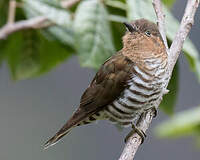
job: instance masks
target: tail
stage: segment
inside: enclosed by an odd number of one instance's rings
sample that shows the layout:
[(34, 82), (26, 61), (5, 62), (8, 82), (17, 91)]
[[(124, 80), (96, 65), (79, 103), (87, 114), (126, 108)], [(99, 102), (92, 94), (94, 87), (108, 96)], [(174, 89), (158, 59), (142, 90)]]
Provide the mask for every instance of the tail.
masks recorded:
[(60, 139), (68, 133), (69, 133), (69, 131), (73, 128), (71, 127), (67, 127), (67, 122), (66, 125), (65, 125), (51, 138), (44, 144), (44, 150), (54, 145), (59, 142)]
[(68, 133), (69, 133), (69, 132), (73, 127), (78, 126), (76, 125), (80, 123), (78, 122), (81, 122), (86, 116), (86, 114), (80, 109), (78, 109), (73, 115), (61, 129), (51, 138), (44, 144), (44, 149), (46, 149), (54, 145), (64, 136)]

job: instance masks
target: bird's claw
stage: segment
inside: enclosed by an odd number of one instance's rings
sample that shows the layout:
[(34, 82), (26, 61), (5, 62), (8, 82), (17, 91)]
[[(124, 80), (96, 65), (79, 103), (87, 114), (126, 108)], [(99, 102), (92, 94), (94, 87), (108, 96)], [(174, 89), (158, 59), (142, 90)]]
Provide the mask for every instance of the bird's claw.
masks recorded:
[(133, 123), (132, 128), (134, 129), (130, 132), (128, 134), (125, 139), (125, 143), (127, 143), (128, 139), (135, 133), (137, 133), (141, 138), (142, 139), (141, 144), (143, 143), (145, 138), (146, 138), (146, 135), (141, 129), (137, 128)]

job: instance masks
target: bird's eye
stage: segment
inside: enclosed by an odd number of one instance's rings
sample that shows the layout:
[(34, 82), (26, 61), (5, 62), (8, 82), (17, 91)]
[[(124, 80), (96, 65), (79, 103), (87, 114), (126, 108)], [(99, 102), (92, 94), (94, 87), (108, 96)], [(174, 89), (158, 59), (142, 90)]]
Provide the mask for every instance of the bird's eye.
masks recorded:
[(147, 30), (145, 33), (149, 38), (151, 36), (151, 32)]

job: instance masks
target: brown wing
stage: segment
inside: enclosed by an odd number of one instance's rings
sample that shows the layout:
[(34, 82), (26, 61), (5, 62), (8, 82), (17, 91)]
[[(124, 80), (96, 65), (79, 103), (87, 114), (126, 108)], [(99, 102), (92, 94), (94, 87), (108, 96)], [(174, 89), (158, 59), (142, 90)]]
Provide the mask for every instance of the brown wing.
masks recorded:
[(122, 55), (122, 54), (118, 53), (106, 61), (102, 66), (95, 76), (89, 87), (86, 90), (82, 96), (78, 113), (83, 112), (87, 116), (88, 114), (97, 112), (120, 96), (120, 95), (125, 88), (127, 83), (126, 84), (127, 81), (130, 77), (130, 71), (131, 67), (133, 64), (129, 59)]
[(85, 91), (81, 97), (80, 106), (70, 119), (67, 122), (60, 130), (56, 135), (47, 142), (45, 146), (46, 148), (51, 145), (52, 145), (65, 135), (67, 132), (68, 134), (69, 129), (76, 125), (85, 118), (101, 110), (106, 106), (116, 99), (118, 97), (119, 97), (123, 90), (125, 89), (127, 80), (130, 78), (130, 71), (133, 64), (133, 62), (119, 52), (110, 58), (102, 65), (100, 69), (97, 73), (89, 86)]

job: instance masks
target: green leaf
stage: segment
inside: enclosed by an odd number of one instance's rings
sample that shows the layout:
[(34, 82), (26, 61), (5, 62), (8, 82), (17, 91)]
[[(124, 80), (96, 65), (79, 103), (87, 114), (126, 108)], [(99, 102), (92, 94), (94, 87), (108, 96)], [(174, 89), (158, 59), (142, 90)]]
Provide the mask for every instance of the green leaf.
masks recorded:
[(127, 8), (126, 4), (120, 1), (112, 0), (106, 0), (105, 3), (106, 5), (112, 7), (124, 10), (128, 9)]
[(18, 32), (14, 34), (9, 37), (9, 43), (7, 44), (5, 52), (6, 52), (8, 64), (10, 68), (12, 76), (12, 77), (14, 80), (25, 79), (31, 77), (35, 74), (36, 74), (39, 69), (39, 54), (37, 54), (38, 52), (37, 39), (36, 35), (32, 34), (32, 31), (25, 30), (27, 31), (19, 32)]
[[(8, 17), (9, 4), (9, 0), (0, 0), (0, 29), (5, 25), (6, 25)], [(6, 47), (5, 46), (7, 45), (8, 41), (5, 36), (5, 39), (1, 39), (0, 42), (0, 66), (2, 62), (5, 58), (6, 54), (5, 54), (6, 52), (4, 51)], [(15, 14), (15, 20), (17, 21), (25, 18), (24, 17), (22, 10), (19, 8), (18, 8), (16, 13)]]
[(76, 45), (81, 65), (87, 67), (95, 68), (99, 68), (102, 63), (109, 57), (113, 54), (115, 50), (113, 45), (110, 28), (108, 20), (108, 16), (107, 12), (104, 7), (103, 4), (96, 0), (87, 0), (81, 2), (78, 7), (75, 14), (74, 29), (76, 32)]
[(41, 35), (39, 35), (40, 41), (40, 71), (39, 69), (38, 75), (42, 73), (48, 72), (51, 69), (65, 61), (74, 53), (74, 50), (65, 45), (61, 45), (58, 41), (52, 40), (50, 41), (45, 38)]
[[(130, 20), (133, 20), (141, 18), (145, 18), (154, 22), (156, 22), (156, 17), (155, 12), (152, 5), (152, 1), (150, 0), (129, 0), (127, 1), (128, 7), (127, 12), (129, 21)], [(195, 73), (196, 73), (199, 80), (200, 82), (200, 65), (198, 51), (189, 39), (187, 39), (184, 44), (183, 46), (183, 50), (189, 62), (190, 66)], [(166, 14), (166, 25), (167, 33), (166, 31), (167, 37), (168, 39), (172, 41), (173, 40), (177, 30), (178, 30), (179, 26), (179, 22), (177, 20), (166, 7), (163, 6), (164, 13)], [(142, 11), (141, 9), (142, 7)]]
[(44, 3), (39, 0), (22, 0), (25, 2), (24, 7), (25, 11), (28, 12), (29, 12), (28, 10), (30, 9), (38, 13), (38, 15), (44, 15), (50, 20), (54, 23), (58, 25), (67, 27), (71, 27), (72, 23), (70, 14), (65, 10), (60, 8), (56, 8)]
[(9, 1), (7, 0), (0, 0), (0, 16), (1, 14), (0, 23), (0, 27), (2, 27), (5, 23), (6, 25), (7, 20), (8, 6)]
[[(0, 65), (1, 65), (3, 60), (4, 60), (5, 54), (4, 52), (5, 46), (7, 42), (7, 40), (0, 40)], [(0, 67), (1, 67), (2, 66), (0, 66)]]
[[(107, 2), (105, 0), (106, 7), (106, 9), (109, 14), (109, 15), (113, 15), (123, 17), (127, 17), (126, 10), (127, 10), (127, 6), (126, 2), (120, 1), (115, 1), (113, 0), (112, 2), (109, 0), (107, 0)], [(124, 4), (121, 6), (120, 4), (119, 6), (123, 7), (120, 9), (111, 5), (107, 4), (106, 3), (111, 3), (109, 2), (113, 3), (117, 3), (122, 4), (120, 3)]]
[(172, 7), (175, 2), (175, 0), (162, 0), (163, 4), (168, 7)]
[(180, 136), (189, 135), (195, 133), (196, 133), (197, 129), (199, 129), (200, 123), (200, 106), (185, 111), (183, 111), (174, 115), (171, 119), (164, 122), (158, 125), (155, 129), (157, 136), (162, 137), (160, 138), (171, 137), (176, 137)]
[(169, 84), (167, 88), (168, 88), (169, 92), (168, 94), (164, 95), (163, 99), (160, 105), (160, 107), (166, 114), (171, 115), (173, 114), (176, 103), (176, 101), (178, 93), (179, 76), (178, 63), (175, 66), (175, 67), (173, 71), (172, 76), (170, 80)]
[(115, 47), (117, 51), (122, 49), (123, 47), (122, 42), (122, 38), (118, 38), (120, 37), (123, 37), (125, 32), (126, 32), (126, 29), (124, 25), (120, 23), (112, 22), (111, 23), (112, 30), (113, 42)]
[(9, 37), (9, 41), (6, 46), (6, 48), (4, 51), (7, 57), (7, 61), (11, 71), (12, 78), (15, 80), (20, 80), (38, 76), (45, 72), (49, 71), (51, 69), (68, 58), (71, 54), (71, 52), (62, 46), (58, 42), (54, 41), (49, 41), (46, 39), (38, 32), (34, 30), (27, 30), (19, 32), (18, 32), (14, 34)]
[(63, 0), (39, 0), (37, 1), (41, 1), (41, 2), (49, 5), (54, 7), (61, 8), (62, 8), (61, 5), (61, 1)]
[[(50, 3), (49, 0), (42, 0), (49, 3), (43, 3), (39, 1), (41, 0), (35, 0), (34, 2), (30, 0), (25, 0), (24, 9), (26, 14), (28, 18), (35, 17), (41, 15), (48, 15), (50, 20), (52, 20), (57, 24), (53, 26), (51, 26), (42, 30), (44, 32), (42, 32), (47, 38), (54, 39), (59, 41), (65, 45), (69, 46), (72, 48), (74, 44), (74, 32), (72, 29), (72, 22), (70, 13), (65, 10), (56, 8), (48, 4)], [(55, 3), (56, 0), (52, 1)], [(40, 5), (44, 7), (39, 7)], [(52, 12), (51, 13), (51, 14), (48, 13)]]
[(55, 38), (55, 39), (60, 41), (62, 43), (69, 46), (74, 47), (74, 32), (71, 30), (65, 27), (57, 26), (53, 26), (49, 27), (43, 31), (49, 32), (49, 34)]
[(123, 22), (127, 22), (127, 18), (123, 16), (115, 15), (110, 14), (108, 18), (109, 19), (111, 23), (113, 42), (116, 49), (117, 50), (121, 50), (122, 46), (123, 48), (122, 42), (122, 38), (118, 38), (120, 37), (123, 37), (125, 32), (126, 32), (125, 25), (124, 27)]
[(122, 24), (122, 23), (127, 21), (127, 18), (122, 16), (117, 15), (113, 15), (111, 13), (108, 17), (109, 22), (110, 21), (117, 22), (121, 24)]

